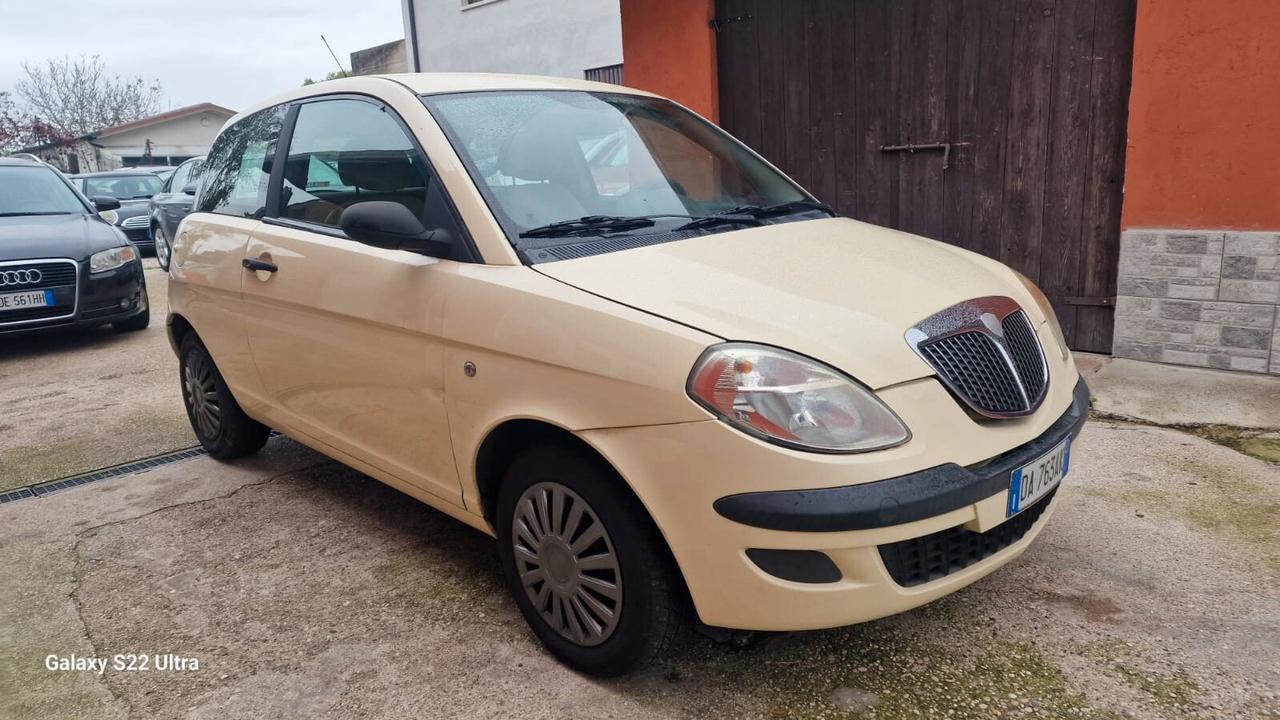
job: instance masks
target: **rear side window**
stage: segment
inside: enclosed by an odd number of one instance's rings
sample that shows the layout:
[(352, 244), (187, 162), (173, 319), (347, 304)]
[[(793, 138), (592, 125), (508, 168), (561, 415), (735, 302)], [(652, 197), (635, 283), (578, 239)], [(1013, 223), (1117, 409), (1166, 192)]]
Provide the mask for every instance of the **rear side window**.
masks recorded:
[(276, 146), (285, 114), (283, 106), (276, 106), (250, 115), (223, 131), (214, 143), (206, 159), (202, 175), (204, 181), (199, 197), (198, 211), (238, 216), (261, 217), (265, 210), (267, 192)]
[(393, 201), (404, 205), (420, 218), (424, 217), (431, 174), (411, 141), (393, 117), (376, 105), (359, 100), (335, 99), (304, 104), (299, 109), (288, 152), (281, 195), (281, 215), (286, 218), (334, 228), (339, 227), (343, 210), (352, 204), (372, 200)]
[(187, 185), (192, 184), (198, 179), (199, 170), (203, 164), (204, 160), (193, 160), (183, 163), (175, 172), (169, 182), (169, 192), (182, 192)]

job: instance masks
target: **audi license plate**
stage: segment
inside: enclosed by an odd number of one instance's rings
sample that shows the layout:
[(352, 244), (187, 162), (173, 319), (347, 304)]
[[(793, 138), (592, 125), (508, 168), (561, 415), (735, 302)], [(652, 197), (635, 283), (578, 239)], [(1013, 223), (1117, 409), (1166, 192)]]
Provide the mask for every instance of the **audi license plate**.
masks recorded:
[(1070, 453), (1070, 438), (1043, 456), (1029, 464), (1013, 471), (1011, 475), (1006, 516), (1010, 517), (1029, 507), (1055, 487), (1068, 472)]
[(25, 292), (0, 294), (0, 311), (25, 309), (29, 308), (50, 306), (54, 304), (53, 290), (41, 290)]

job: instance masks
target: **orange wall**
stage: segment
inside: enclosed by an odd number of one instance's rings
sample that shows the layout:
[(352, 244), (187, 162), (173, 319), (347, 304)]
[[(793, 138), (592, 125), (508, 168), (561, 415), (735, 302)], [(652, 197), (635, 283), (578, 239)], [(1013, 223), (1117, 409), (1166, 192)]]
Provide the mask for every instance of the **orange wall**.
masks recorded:
[(1280, 0), (1139, 0), (1136, 31), (1123, 216), (1124, 227), (1246, 228), (1280, 229)]
[(715, 34), (708, 23), (714, 16), (714, 0), (620, 0), (624, 59), (624, 81), (626, 85), (669, 97), (714, 121), (718, 120), (718, 96)]

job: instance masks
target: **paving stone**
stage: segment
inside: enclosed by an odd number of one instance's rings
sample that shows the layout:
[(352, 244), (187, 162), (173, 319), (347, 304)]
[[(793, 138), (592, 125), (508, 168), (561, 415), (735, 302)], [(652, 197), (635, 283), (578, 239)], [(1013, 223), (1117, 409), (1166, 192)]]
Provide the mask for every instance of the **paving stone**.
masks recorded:
[(1225, 235), (1224, 255), (1272, 256), (1280, 255), (1280, 233), (1274, 232), (1230, 232)]
[(1269, 349), (1272, 337), (1272, 331), (1250, 328), (1243, 328), (1226, 326), (1221, 328), (1221, 344), (1228, 347), (1257, 349), (1262, 350)]
[[(1220, 300), (1229, 301), (1275, 304), (1280, 304), (1280, 281), (1236, 280), (1228, 280), (1224, 279), (1221, 283)], [(1170, 287), (1169, 291), (1171, 295), (1174, 289)]]
[(1254, 279), (1257, 266), (1258, 258), (1250, 256), (1224, 256), (1221, 266), (1221, 277), (1233, 279)]

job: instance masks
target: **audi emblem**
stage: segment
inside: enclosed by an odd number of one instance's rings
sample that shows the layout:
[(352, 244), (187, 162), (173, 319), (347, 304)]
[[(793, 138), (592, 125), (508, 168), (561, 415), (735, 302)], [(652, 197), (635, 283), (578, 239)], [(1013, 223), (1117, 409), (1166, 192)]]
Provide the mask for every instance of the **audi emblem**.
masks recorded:
[(39, 283), (43, 277), (42, 272), (37, 269), (19, 269), (17, 270), (8, 270), (0, 271), (0, 287), (26, 285)]

